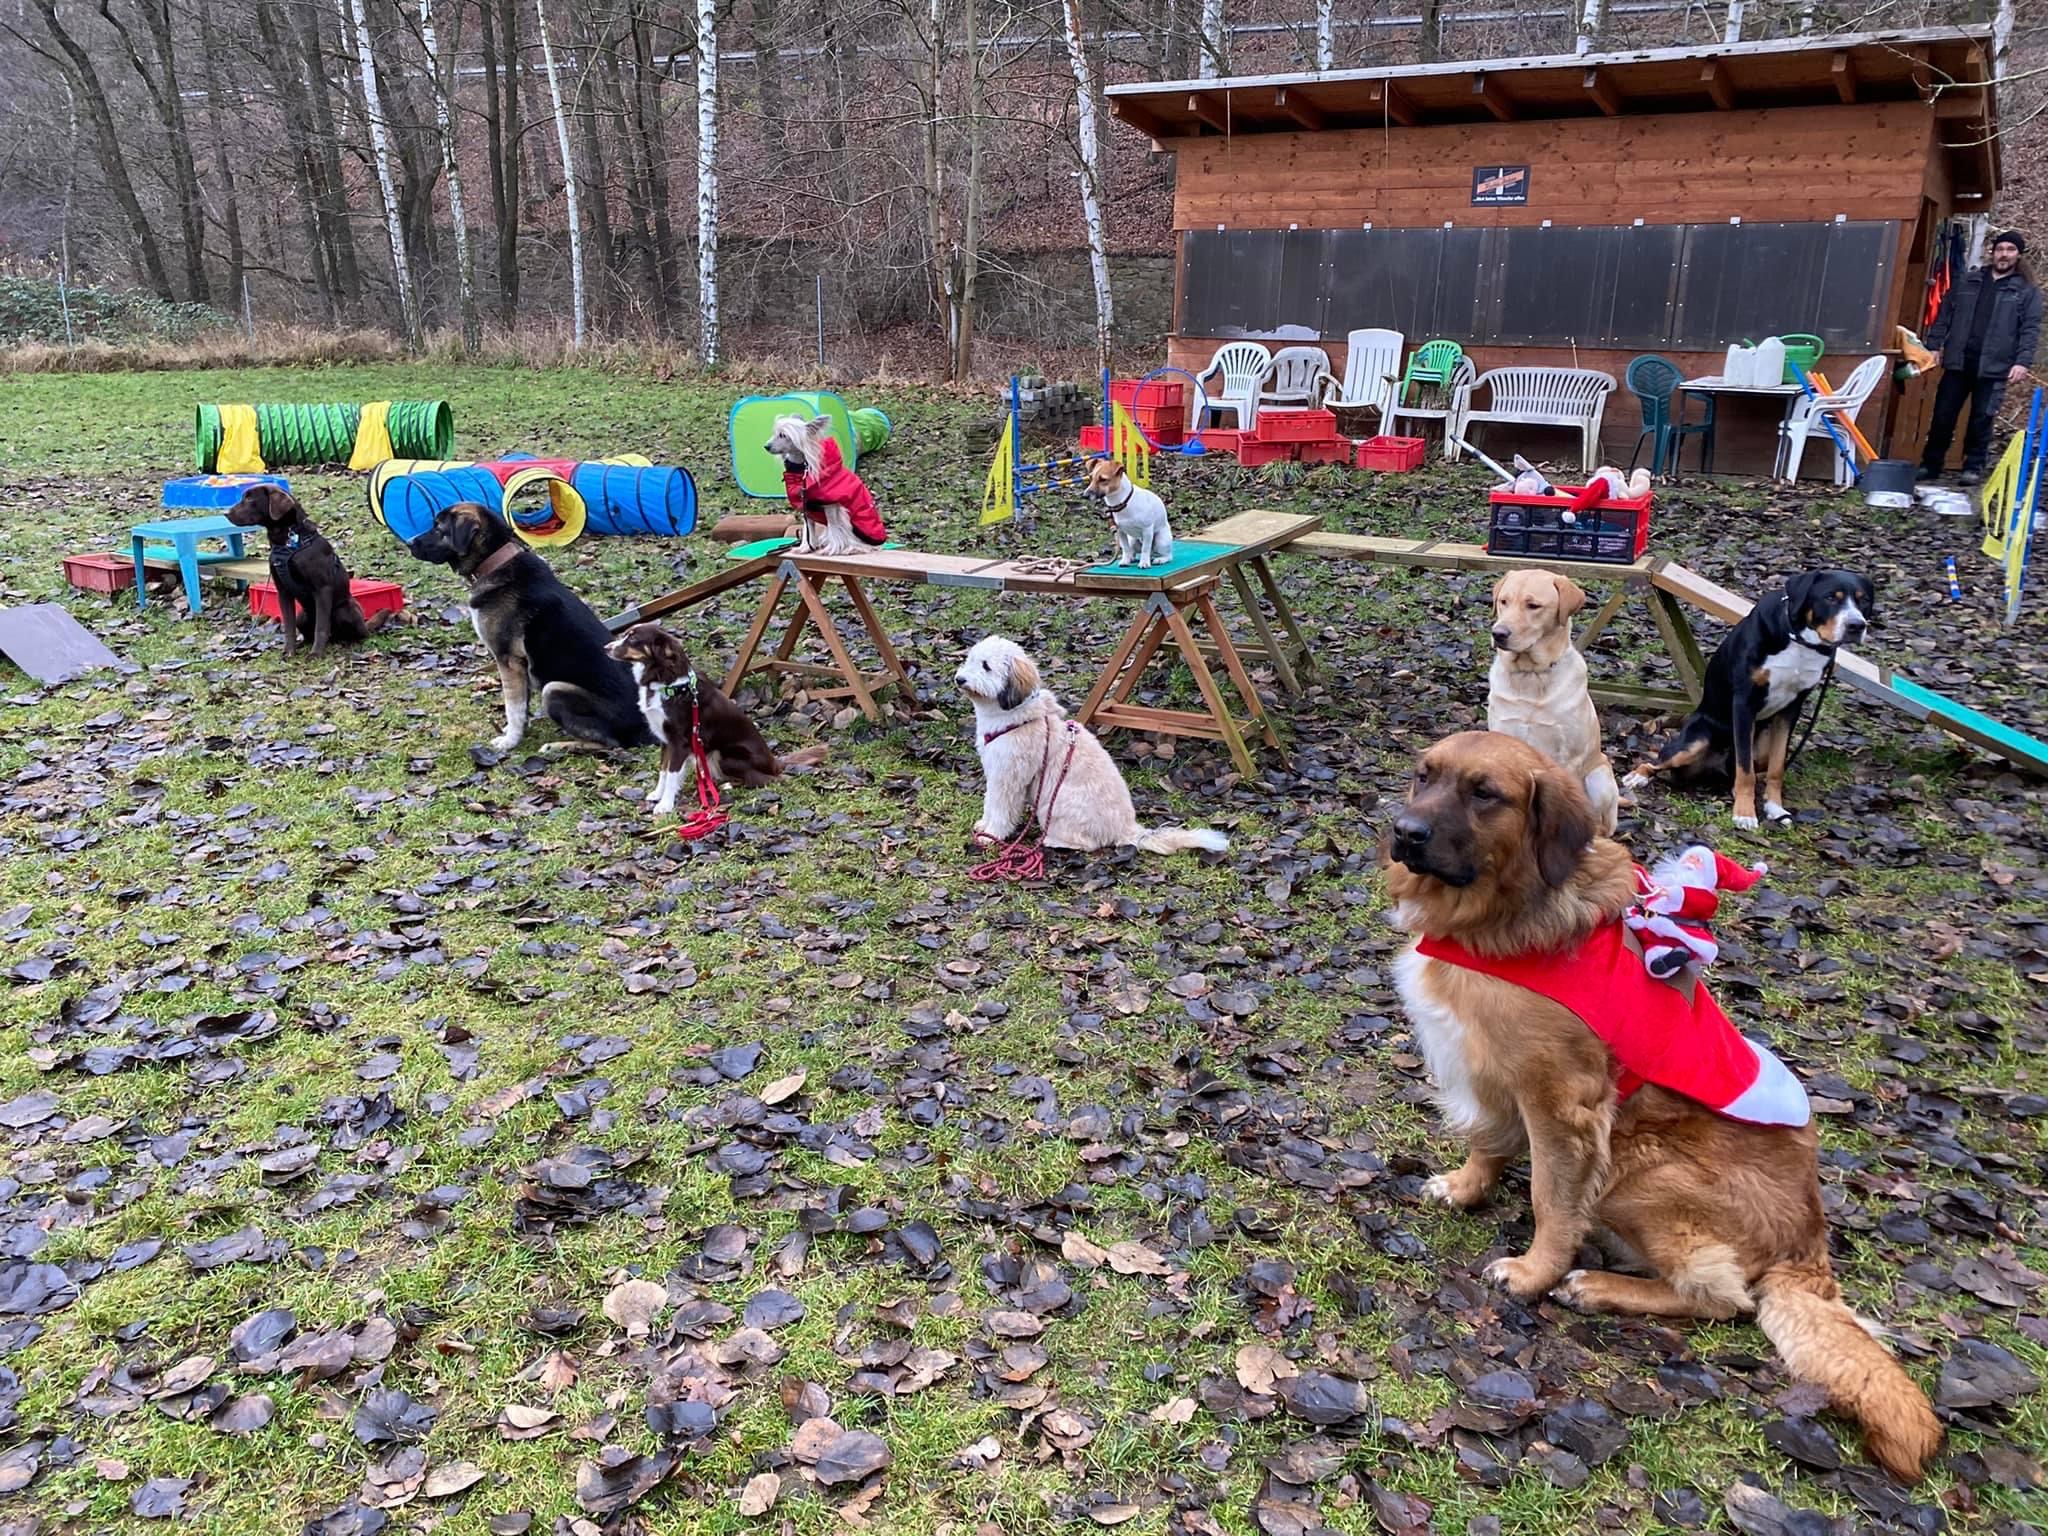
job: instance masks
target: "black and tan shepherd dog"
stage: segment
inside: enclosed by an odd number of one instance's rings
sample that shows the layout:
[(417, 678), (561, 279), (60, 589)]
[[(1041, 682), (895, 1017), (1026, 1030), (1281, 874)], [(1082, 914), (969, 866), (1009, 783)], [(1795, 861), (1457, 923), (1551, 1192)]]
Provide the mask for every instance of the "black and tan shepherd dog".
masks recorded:
[(322, 656), (330, 640), (353, 644), (380, 630), (392, 616), (388, 611), (368, 617), (352, 595), (350, 574), (331, 544), (311, 522), (300, 503), (287, 492), (273, 485), (251, 487), (225, 516), (239, 527), (261, 527), (267, 536), (270, 573), (277, 594), (286, 655), (295, 655), (301, 639), (310, 642), (313, 656)]
[(682, 642), (654, 623), (640, 623), (622, 634), (608, 647), (608, 655), (630, 666), (647, 726), (663, 749), (657, 783), (645, 798), (659, 816), (674, 811), (678, 794), (693, 781), (697, 770), (692, 740), (693, 723), (715, 781), (759, 788), (790, 767), (815, 765), (827, 755), (823, 746), (813, 747), (779, 758), (745, 712), (722, 692), (717, 682), (696, 666)]
[(468, 604), (475, 629), (496, 663), (503, 691), (505, 729), (490, 745), (496, 752), (511, 752), (523, 739), (531, 701), (537, 685), (540, 708), (567, 737), (605, 748), (636, 748), (652, 741), (638, 704), (630, 669), (605, 653), (610, 634), (596, 614), (558, 579), (545, 561), (521, 544), (506, 523), (479, 503), (460, 503), (442, 511), (428, 529), (408, 542), (416, 559), (449, 566), (469, 584)]

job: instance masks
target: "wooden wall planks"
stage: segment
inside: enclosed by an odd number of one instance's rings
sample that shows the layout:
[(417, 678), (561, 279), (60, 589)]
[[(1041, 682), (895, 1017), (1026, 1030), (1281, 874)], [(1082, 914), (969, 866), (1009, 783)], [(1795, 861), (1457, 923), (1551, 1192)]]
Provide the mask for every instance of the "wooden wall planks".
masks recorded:
[[(1345, 130), (1173, 141), (1178, 154), (1176, 228), (1354, 227), (1367, 221), (1395, 226), (1573, 223), (1685, 222), (1732, 218), (1789, 221), (1916, 217), (1935, 153), (1932, 111), (1918, 101), (1431, 127)], [(1489, 163), (1531, 165), (1530, 202), (1524, 206), (1471, 207), (1471, 169)]]

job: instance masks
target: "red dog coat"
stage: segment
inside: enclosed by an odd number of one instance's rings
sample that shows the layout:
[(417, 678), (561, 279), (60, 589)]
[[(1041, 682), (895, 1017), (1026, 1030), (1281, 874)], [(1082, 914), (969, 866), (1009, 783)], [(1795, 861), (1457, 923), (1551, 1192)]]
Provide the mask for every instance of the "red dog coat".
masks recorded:
[(1684, 1095), (1725, 1116), (1762, 1125), (1801, 1126), (1811, 1112), (1803, 1086), (1773, 1054), (1742, 1036), (1702, 985), (1679, 986), (1650, 977), (1639, 954), (1625, 941), (1623, 924), (1618, 920), (1601, 924), (1575, 950), (1500, 958), (1479, 955), (1450, 939), (1426, 936), (1415, 946), (1423, 956), (1508, 981), (1564, 1006), (1605, 1042), (1616, 1060), (1618, 1096), (1625, 1099), (1646, 1081)]
[(853, 532), (867, 544), (881, 546), (888, 537), (872, 496), (862, 480), (845, 466), (836, 440), (824, 438), (820, 467), (815, 477), (785, 466), (784, 479), (789, 504), (814, 523), (824, 523), (823, 507), (833, 504), (845, 506)]

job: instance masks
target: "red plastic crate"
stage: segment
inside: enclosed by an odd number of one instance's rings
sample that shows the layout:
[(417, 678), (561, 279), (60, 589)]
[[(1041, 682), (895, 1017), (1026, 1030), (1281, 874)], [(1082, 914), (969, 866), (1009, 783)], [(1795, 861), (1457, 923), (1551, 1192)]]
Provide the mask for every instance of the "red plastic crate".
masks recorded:
[[(352, 579), (350, 585), (352, 595), (368, 617), (384, 611), (399, 612), (404, 609), (404, 593), (399, 583), (367, 579)], [(253, 616), (274, 621), (281, 620), (281, 611), (274, 584), (266, 582), (252, 582), (248, 588), (249, 608)]]
[(1185, 404), (1185, 387), (1182, 382), (1170, 380), (1153, 380), (1146, 382), (1128, 379), (1111, 381), (1111, 399), (1130, 408), (1169, 408), (1176, 411), (1183, 411)]
[(1185, 412), (1179, 404), (1171, 405), (1130, 407), (1130, 413), (1134, 422), (1154, 444), (1176, 445), (1185, 440)]
[(1489, 553), (1629, 565), (1647, 551), (1652, 497), (1604, 499), (1566, 523), (1570, 500), (1582, 487), (1558, 486), (1559, 495), (1547, 497), (1497, 489), (1489, 494), (1491, 517), (1487, 547)]
[(1426, 440), (1419, 438), (1396, 437), (1381, 435), (1358, 442), (1356, 463), (1359, 468), (1384, 472), (1406, 472), (1421, 467), (1426, 455)]
[(1329, 411), (1270, 408), (1259, 411), (1254, 424), (1254, 435), (1261, 443), (1321, 443), (1338, 437), (1335, 414)]
[(1079, 451), (1083, 453), (1098, 454), (1107, 452), (1106, 429), (1099, 425), (1081, 427), (1079, 438)]
[(1210, 453), (1236, 453), (1243, 435), (1239, 429), (1223, 427), (1202, 427), (1199, 433), (1204, 448)]
[(67, 582), (76, 589), (104, 593), (112, 593), (131, 588), (134, 582), (134, 565), (131, 558), (105, 553), (90, 553), (63, 557), (62, 564)]
[(1267, 442), (1247, 437), (1240, 440), (1237, 451), (1240, 463), (1247, 467), (1258, 467), (1267, 464), (1295, 459), (1299, 450), (1299, 445), (1291, 442)]
[(1328, 442), (1306, 443), (1299, 446), (1298, 456), (1301, 462), (1311, 464), (1338, 464), (1351, 465), (1353, 458), (1353, 447), (1349, 440), (1340, 438)]

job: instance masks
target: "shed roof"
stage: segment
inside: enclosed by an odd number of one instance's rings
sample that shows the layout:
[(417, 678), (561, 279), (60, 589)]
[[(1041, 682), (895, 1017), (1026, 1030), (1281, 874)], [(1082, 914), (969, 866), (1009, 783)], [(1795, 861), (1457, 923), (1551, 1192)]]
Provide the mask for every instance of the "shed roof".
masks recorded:
[(1106, 89), (1113, 114), (1171, 149), (1174, 140), (1208, 133), (1244, 134), (1726, 110), (1921, 98), (1930, 103), (1958, 199), (1988, 201), (2000, 181), (1995, 93), (1991, 82), (1989, 31), (1945, 27), (1656, 49), (1118, 85)]

